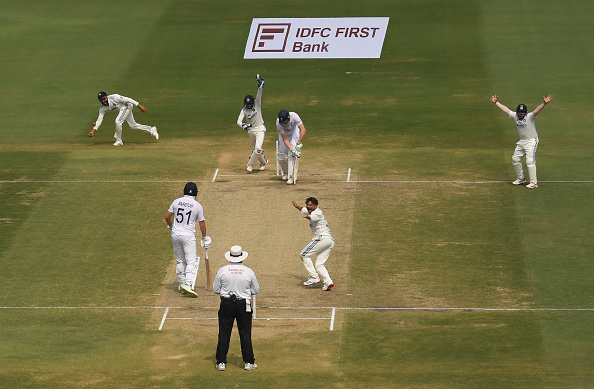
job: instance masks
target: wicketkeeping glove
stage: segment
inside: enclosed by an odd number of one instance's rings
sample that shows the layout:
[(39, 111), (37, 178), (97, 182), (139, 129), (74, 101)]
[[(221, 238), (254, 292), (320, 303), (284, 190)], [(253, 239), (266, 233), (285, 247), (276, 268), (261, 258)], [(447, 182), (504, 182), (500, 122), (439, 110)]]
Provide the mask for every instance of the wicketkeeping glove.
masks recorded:
[(252, 127), (252, 125), (247, 123), (243, 123), (242, 125), (242, 129), (247, 131), (248, 130)]
[(201, 242), (200, 241), (201, 246), (207, 249), (210, 247), (211, 242), (211, 238), (208, 236), (204, 236), (206, 237), (202, 237)]
[(257, 74), (256, 78), (258, 82), (258, 88), (264, 88), (264, 78), (259, 74)]

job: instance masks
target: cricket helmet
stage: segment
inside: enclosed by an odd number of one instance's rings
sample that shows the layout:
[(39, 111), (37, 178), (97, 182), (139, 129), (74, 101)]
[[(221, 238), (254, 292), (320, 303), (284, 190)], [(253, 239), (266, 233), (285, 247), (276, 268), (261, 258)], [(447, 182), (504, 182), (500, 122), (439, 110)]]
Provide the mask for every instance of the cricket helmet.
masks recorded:
[(286, 110), (281, 110), (278, 115), (279, 122), (282, 124), (287, 122), (289, 119), (289, 112)]
[(184, 190), (184, 195), (195, 196), (197, 195), (198, 189), (196, 184), (192, 182), (189, 182), (185, 185)]
[(244, 104), (245, 108), (249, 109), (253, 109), (255, 101), (255, 98), (251, 95), (246, 95), (244, 99)]
[(527, 108), (524, 104), (520, 104), (517, 106), (516, 113), (525, 113), (525, 115), (528, 111)]
[(102, 91), (98, 93), (98, 100), (100, 101), (105, 97), (107, 97), (107, 93), (103, 91)]

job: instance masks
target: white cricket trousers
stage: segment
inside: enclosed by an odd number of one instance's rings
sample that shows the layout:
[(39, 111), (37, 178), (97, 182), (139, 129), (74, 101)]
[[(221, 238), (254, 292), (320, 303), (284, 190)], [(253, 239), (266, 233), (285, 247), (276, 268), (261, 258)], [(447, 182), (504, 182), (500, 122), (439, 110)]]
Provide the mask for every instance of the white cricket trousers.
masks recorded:
[(521, 161), (524, 156), (526, 157), (526, 165), (530, 183), (537, 184), (536, 165), (536, 161), (535, 156), (539, 140), (536, 137), (528, 140), (521, 140), (516, 143), (516, 147), (512, 158), (512, 162), (517, 178), (522, 179), (524, 178), (524, 174)]
[(264, 152), (263, 148), (262, 148), (266, 130), (265, 126), (259, 126), (248, 130), (248, 133), (252, 142), (253, 146), (252, 154), (250, 158), (248, 163), (253, 166), (256, 162), (260, 162), (260, 164), (265, 164), (266, 160), (264, 156)]
[[(284, 142), (283, 138), (279, 134), (279, 148), (277, 157), (279, 161), (279, 164), (283, 172), (288, 174), (289, 177), (292, 178), (293, 167), (294, 159), (289, 149)], [(295, 147), (299, 138), (300, 132), (296, 130), (293, 134), (291, 138), (288, 138), (290, 144), (293, 149)]]
[(187, 282), (192, 282), (192, 290), (194, 287), (193, 283), (195, 279), (194, 274), (198, 272), (199, 264), (199, 258), (196, 254), (196, 238), (193, 233), (179, 232), (174, 232), (171, 233), (174, 255), (177, 263), (176, 268), (177, 277), (180, 284), (180, 286)]
[[(300, 255), (303, 261), (305, 267), (309, 274), (309, 278), (318, 278), (318, 275), (321, 276), (326, 284), (331, 283), (332, 281), (326, 268), (325, 264), (334, 246), (334, 241), (331, 235), (321, 235), (316, 237), (301, 251)], [(316, 254), (316, 260), (314, 267), (311, 257)]]
[(132, 112), (133, 106), (130, 102), (120, 109), (119, 113), (115, 121), (115, 132), (114, 137), (117, 140), (121, 141), (122, 133), (122, 126), (125, 120), (130, 127), (130, 128), (146, 132), (151, 133), (151, 126), (139, 124), (135, 120)]

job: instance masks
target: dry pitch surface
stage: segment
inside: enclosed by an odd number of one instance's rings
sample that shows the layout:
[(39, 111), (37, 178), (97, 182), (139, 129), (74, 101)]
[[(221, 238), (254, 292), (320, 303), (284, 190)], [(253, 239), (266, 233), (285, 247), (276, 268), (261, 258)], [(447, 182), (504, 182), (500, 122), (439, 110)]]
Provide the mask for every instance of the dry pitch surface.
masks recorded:
[[(356, 187), (346, 183), (348, 168), (333, 171), (308, 158), (305, 152), (301, 162), (298, 185), (288, 185), (277, 176), (273, 156), (265, 171), (247, 173), (243, 164), (230, 152), (221, 156), (218, 163), (219, 171), (215, 182), (201, 183), (198, 201), (204, 205), (208, 234), (213, 240), (209, 255), (213, 280), (218, 269), (228, 263), (223, 254), (233, 245), (239, 245), (250, 254), (244, 264), (254, 270), (261, 286), (256, 302), (256, 318), (253, 325), (253, 338), (256, 355), (258, 359), (258, 343), (266, 339), (270, 341), (296, 337), (310, 331), (330, 331), (332, 308), (348, 305), (347, 285), (349, 264), (351, 260), (351, 240)], [(162, 342), (153, 349), (156, 366), (165, 367), (170, 363), (178, 365), (189, 359), (213, 362), (218, 330), (217, 313), (219, 297), (206, 289), (206, 280), (204, 252), (199, 246), (200, 264), (196, 288), (199, 297), (195, 299), (184, 296), (177, 291), (177, 282), (173, 257), (156, 303), (161, 309), (156, 309), (149, 326), (152, 331), (161, 327)], [(308, 196), (317, 197), (328, 220), (335, 242), (335, 247), (326, 265), (335, 284), (330, 292), (321, 291), (322, 283), (305, 288), (301, 283), (308, 278), (298, 252), (313, 239), (308, 221), (292, 205), (291, 200), (303, 205)], [(241, 363), (237, 333), (234, 329), (228, 363)], [(336, 314), (335, 326), (341, 326), (341, 314)], [(165, 307), (170, 307), (165, 317)]]

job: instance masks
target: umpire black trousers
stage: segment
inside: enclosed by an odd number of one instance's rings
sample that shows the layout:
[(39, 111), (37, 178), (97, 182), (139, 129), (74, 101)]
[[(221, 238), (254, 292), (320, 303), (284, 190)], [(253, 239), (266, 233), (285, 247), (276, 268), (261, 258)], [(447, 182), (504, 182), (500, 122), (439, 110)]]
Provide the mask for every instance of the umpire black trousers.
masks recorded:
[(255, 360), (253, 350), (251, 337), (252, 321), (252, 312), (246, 312), (246, 300), (240, 300), (222, 299), (218, 313), (219, 328), (218, 341), (216, 356), (217, 363), (227, 363), (227, 356), (234, 320), (237, 320), (237, 324), (239, 333), (242, 355), (244, 363), (254, 363)]

